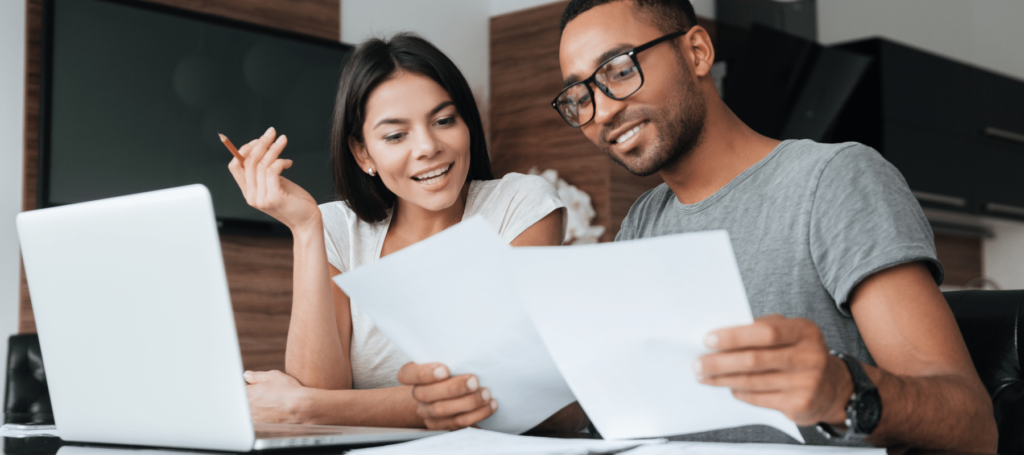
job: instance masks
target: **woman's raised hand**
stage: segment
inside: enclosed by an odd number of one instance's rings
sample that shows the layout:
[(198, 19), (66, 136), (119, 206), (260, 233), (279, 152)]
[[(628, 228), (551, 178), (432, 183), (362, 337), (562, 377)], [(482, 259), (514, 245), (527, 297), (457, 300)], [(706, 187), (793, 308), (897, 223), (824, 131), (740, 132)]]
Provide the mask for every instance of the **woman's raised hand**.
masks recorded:
[(278, 158), (288, 143), (285, 135), (276, 136), (275, 128), (271, 127), (260, 137), (239, 148), (239, 152), (244, 158), (244, 164), (234, 157), (228, 167), (243, 193), (247, 203), (283, 223), (294, 232), (299, 229), (315, 227), (319, 228), (320, 214), (316, 201), (308, 192), (289, 180), (281, 176), (282, 170), (292, 167), (292, 160)]

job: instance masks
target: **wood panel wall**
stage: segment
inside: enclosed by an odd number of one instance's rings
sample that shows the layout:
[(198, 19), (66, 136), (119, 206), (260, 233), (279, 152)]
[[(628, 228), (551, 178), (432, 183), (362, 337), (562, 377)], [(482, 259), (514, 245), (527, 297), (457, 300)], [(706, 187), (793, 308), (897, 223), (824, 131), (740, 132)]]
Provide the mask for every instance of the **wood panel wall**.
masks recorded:
[(935, 244), (939, 261), (943, 264), (945, 275), (944, 286), (951, 286), (960, 287), (972, 280), (983, 276), (982, 257), (982, 239), (978, 237), (966, 236), (942, 233), (935, 233)]
[(490, 117), (492, 166), (497, 177), (512, 172), (524, 173), (536, 165), (540, 170), (555, 169), (568, 183), (576, 186), (590, 195), (596, 214), (593, 223), (607, 227), (601, 241), (611, 241), (633, 201), (645, 191), (662, 182), (659, 176), (643, 178), (634, 177), (604, 156), (579, 130), (569, 127), (550, 106), (550, 102), (563, 86), (558, 57), (559, 23), (562, 11), (568, 2), (559, 2), (492, 18), (490, 25), (490, 72), (491, 84)]
[[(662, 183), (660, 176), (636, 177), (609, 159), (577, 129), (569, 127), (550, 106), (550, 102), (563, 87), (558, 57), (560, 15), (569, 1), (564, 1), (495, 17), (490, 21), (490, 71), (491, 95), (489, 116), (492, 164), (496, 177), (511, 172), (527, 173), (535, 165), (539, 170), (554, 169), (569, 183), (576, 186), (590, 195), (596, 214), (593, 223), (607, 227), (601, 241), (612, 241), (633, 202), (646, 191)], [(717, 28), (715, 22), (701, 18), (700, 23), (708, 29), (713, 41), (717, 41)], [(723, 58), (731, 55), (728, 51), (722, 53)]]
[[(222, 235), (221, 244), (235, 315), (237, 329), (245, 368), (263, 370), (284, 368), (284, 351), (291, 308), (292, 268), (291, 239), (229, 235)], [(333, 40), (340, 38), (340, 0), (140, 0)], [(42, 15), (42, 0), (27, 0), (27, 43), (23, 210), (33, 210), (36, 206), (39, 133), (39, 104)], [(30, 297), (22, 269), (19, 326), (19, 333), (35, 333)]]

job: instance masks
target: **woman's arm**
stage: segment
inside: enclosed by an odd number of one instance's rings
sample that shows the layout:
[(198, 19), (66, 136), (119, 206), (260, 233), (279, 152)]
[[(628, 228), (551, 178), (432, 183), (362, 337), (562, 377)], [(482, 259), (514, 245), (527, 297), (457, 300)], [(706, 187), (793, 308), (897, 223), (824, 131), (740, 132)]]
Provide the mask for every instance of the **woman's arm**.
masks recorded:
[(249, 383), (247, 389), (253, 421), (264, 423), (283, 423), (418, 428), (424, 428), (424, 421), (416, 413), (417, 403), (413, 400), (410, 386), (360, 390), (329, 390), (304, 387), (294, 378), (279, 371), (247, 372), (246, 379)]
[[(348, 366), (347, 343), (350, 334), (347, 310), (336, 314), (335, 307), (336, 303), (330, 279), (331, 268), (327, 261), (321, 212), (313, 198), (302, 188), (282, 176), (281, 172), (291, 166), (291, 160), (279, 158), (287, 144), (286, 136), (277, 136), (274, 128), (269, 128), (261, 137), (238, 149), (243, 160), (233, 159), (228, 167), (243, 193), (247, 203), (280, 221), (291, 230), (294, 240), (293, 300), (286, 355), (286, 370), (301, 383), (307, 386), (328, 389), (351, 388), (351, 373)], [(347, 308), (348, 300), (342, 293), (339, 305)]]
[(294, 232), (293, 300), (286, 347), (285, 366), (286, 372), (305, 386), (320, 389), (352, 389), (352, 377), (349, 356), (351, 333), (351, 320), (348, 297), (332, 283), (330, 277), (341, 273), (327, 262), (324, 233), (321, 223), (317, 223), (304, 232)]

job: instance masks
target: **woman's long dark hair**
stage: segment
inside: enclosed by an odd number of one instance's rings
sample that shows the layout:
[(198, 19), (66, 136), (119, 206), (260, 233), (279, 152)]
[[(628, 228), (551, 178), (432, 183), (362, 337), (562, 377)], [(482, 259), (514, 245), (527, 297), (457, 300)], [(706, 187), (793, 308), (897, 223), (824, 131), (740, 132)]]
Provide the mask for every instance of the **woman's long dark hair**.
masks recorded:
[(394, 36), (389, 40), (373, 38), (365, 41), (356, 49), (343, 69), (332, 122), (331, 157), (337, 199), (346, 202), (360, 219), (367, 222), (377, 222), (386, 218), (388, 209), (395, 203), (396, 197), (384, 184), (379, 176), (371, 177), (357, 164), (350, 147), (350, 138), (365, 145), (363, 131), (367, 99), (377, 86), (399, 72), (409, 72), (430, 78), (446, 90), (459, 114), (468, 127), (470, 138), (470, 162), (467, 181), (493, 179), (480, 115), (469, 85), (455, 64), (441, 51), (424, 39), (412, 34), (402, 33)]

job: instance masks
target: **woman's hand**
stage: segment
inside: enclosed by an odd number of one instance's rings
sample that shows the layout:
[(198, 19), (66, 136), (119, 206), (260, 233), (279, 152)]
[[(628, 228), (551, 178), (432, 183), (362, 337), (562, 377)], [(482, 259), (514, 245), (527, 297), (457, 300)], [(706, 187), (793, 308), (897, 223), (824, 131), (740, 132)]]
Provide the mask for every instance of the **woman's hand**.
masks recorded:
[(272, 126), (259, 138), (241, 147), (238, 152), (245, 158), (244, 164), (234, 157), (229, 164), (229, 169), (241, 189), (248, 204), (273, 217), (287, 226), (294, 232), (301, 229), (315, 226), (320, 220), (320, 213), (315, 199), (306, 191), (281, 175), (282, 171), (292, 166), (292, 160), (278, 158), (288, 143), (285, 135), (275, 137), (277, 133)]
[(437, 430), (455, 430), (473, 425), (493, 414), (497, 408), (497, 402), (492, 398), (488, 389), (480, 387), (479, 381), (474, 375), (462, 375), (449, 378), (449, 371), (446, 366), (436, 363), (419, 365), (411, 362), (402, 367), (398, 374), (398, 380), (403, 384), (413, 386), (412, 394), (417, 403), (417, 414), (422, 417), (428, 429)]
[(308, 389), (302, 386), (299, 381), (283, 372), (275, 370), (263, 372), (245, 371), (244, 376), (247, 383), (246, 389), (253, 421), (260, 423), (284, 423), (299, 424), (310, 423), (310, 418), (303, 413), (308, 409), (307, 403)]

